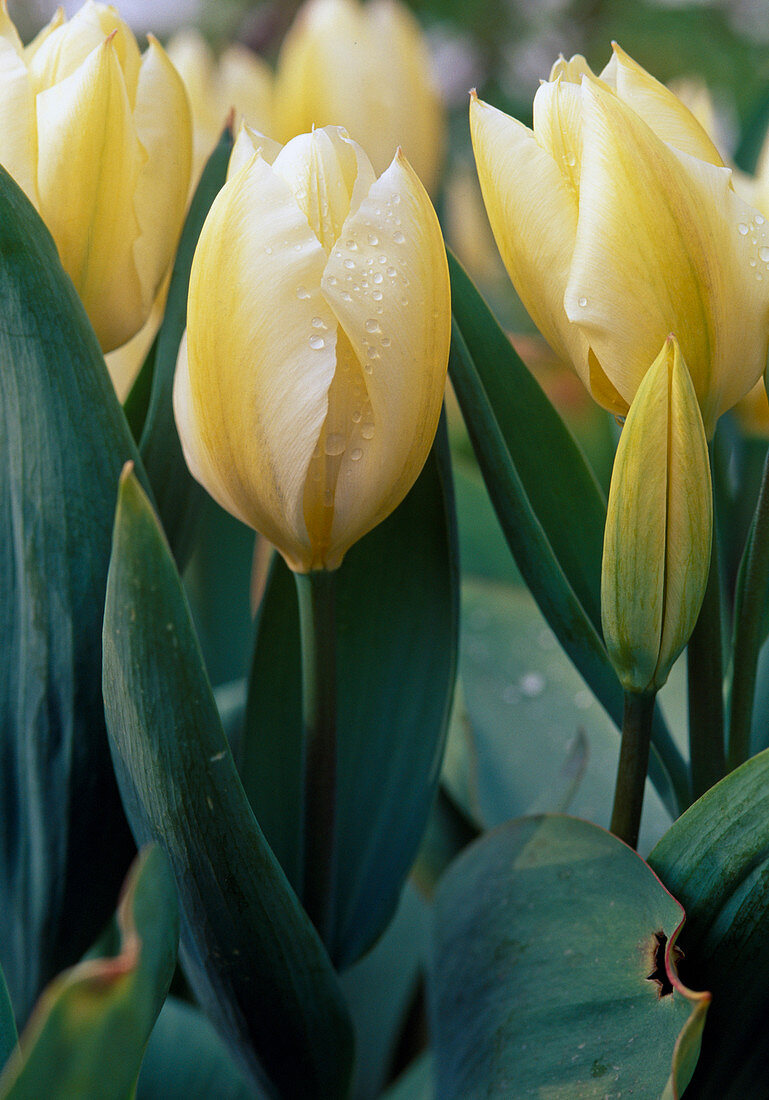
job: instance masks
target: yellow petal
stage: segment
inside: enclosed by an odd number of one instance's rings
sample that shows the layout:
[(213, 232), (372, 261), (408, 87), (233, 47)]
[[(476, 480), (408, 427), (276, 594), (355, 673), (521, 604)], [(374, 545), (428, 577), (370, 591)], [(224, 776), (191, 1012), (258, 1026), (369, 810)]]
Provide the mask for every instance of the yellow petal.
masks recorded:
[(36, 125), (34, 89), (25, 64), (21, 44), (15, 27), (8, 15), (4, 0), (0, 7), (0, 93), (2, 97), (3, 122), (0, 128), (0, 162), (22, 188), (33, 203), (37, 204), (36, 171)]
[(244, 122), (241, 126), (233, 147), (228, 166), (227, 179), (231, 178), (249, 164), (254, 155), (258, 153), (268, 164), (272, 164), (283, 146), (265, 135), (251, 128)]
[(616, 94), (635, 111), (660, 138), (681, 151), (722, 167), (724, 162), (707, 132), (691, 112), (674, 93), (653, 77), (613, 42), (613, 56), (600, 78), (606, 81), (616, 90)]
[(259, 56), (241, 45), (236, 44), (229, 47), (221, 56), (217, 78), (219, 103), (225, 114), (233, 107), (236, 112), (236, 118), (245, 120), (252, 127), (269, 133), (274, 130), (272, 97), (273, 91), (273, 78), (271, 69)]
[(470, 125), (478, 174), (489, 219), (500, 253), (517, 292), (535, 324), (558, 356), (573, 363), (589, 386), (588, 344), (578, 329), (568, 322), (563, 302), (577, 230), (577, 198), (573, 188), (549, 152), (540, 146), (531, 130), (517, 121), (473, 96), (470, 105)]
[(579, 85), (584, 74), (593, 77), (595, 75), (583, 55), (575, 54), (568, 61), (562, 54), (552, 66), (548, 82), (554, 82), (559, 78), (566, 82), (573, 83)]
[(551, 154), (565, 181), (572, 189), (578, 199), (581, 156), (582, 152), (582, 98), (580, 86), (558, 78), (552, 82), (542, 82), (535, 95), (533, 107), (534, 134), (538, 143)]
[(712, 503), (707, 444), (693, 387), (676, 339), (670, 336), (643, 379), (627, 417), (616, 454), (608, 503), (602, 566), (602, 624), (609, 654), (625, 690), (640, 692), (660, 688), (695, 626), (709, 572), (712, 525)]
[(284, 179), (257, 155), (246, 169), (229, 181), (213, 204), (201, 234), (192, 269), (188, 310), (188, 349), (191, 401), (198, 436), (186, 445), (201, 448), (197, 469), (214, 468), (238, 515), (276, 544), (294, 569), (307, 569), (313, 557), (303, 513), (305, 478), (327, 413), (328, 392), (335, 370), (336, 321), (319, 288), (327, 257)]
[(139, 231), (132, 203), (143, 152), (136, 136), (122, 74), (111, 39), (98, 46), (72, 75), (37, 97), (39, 154), (38, 183), (41, 213), (57, 244), (62, 263), (73, 280), (105, 352), (121, 345), (140, 328), (146, 316), (141, 288), (133, 258), (133, 244)]
[(140, 229), (134, 248), (134, 257), (142, 291), (145, 313), (148, 314), (162, 278), (172, 258), (184, 218), (190, 181), (192, 149), (192, 125), (188, 99), (181, 79), (156, 39), (149, 35), (149, 47), (142, 59), (137, 86), (134, 120), (137, 135), (147, 155), (136, 179), (134, 206)]
[[(609, 91), (587, 80), (583, 84), (584, 111), (579, 220), (565, 299), (566, 314), (588, 339), (599, 369), (628, 405), (668, 331), (676, 333), (692, 377), (708, 435), (712, 433), (717, 417), (750, 389), (764, 368), (769, 332), (769, 238), (763, 218), (744, 203), (731, 188), (729, 171), (680, 153), (661, 142), (640, 117)], [(586, 382), (598, 399), (595, 378)]]
[(287, 143), (273, 162), (274, 170), (284, 178), (326, 252), (330, 251), (339, 236), (346, 218), (356, 210), (375, 179), (374, 172), (370, 162), (358, 144), (350, 140), (344, 130), (338, 127), (327, 127), (298, 136)]
[(63, 8), (59, 6), (54, 13), (48, 24), (43, 27), (29, 44), (24, 49), (24, 57), (27, 64), (31, 63), (32, 59), (42, 45), (53, 31), (57, 29), (65, 22), (65, 16)]
[[(421, 470), (436, 430), (445, 381), (450, 333), (450, 298), (445, 251), (437, 219), (423, 187), (407, 161), (399, 154), (346, 222), (323, 276), (323, 289), (354, 354), (346, 381), (345, 410), (336, 429), (344, 446), (340, 461), (328, 560), (336, 565), (346, 549), (388, 514), (401, 501)], [(335, 407), (333, 393), (329, 400), (329, 417)]]

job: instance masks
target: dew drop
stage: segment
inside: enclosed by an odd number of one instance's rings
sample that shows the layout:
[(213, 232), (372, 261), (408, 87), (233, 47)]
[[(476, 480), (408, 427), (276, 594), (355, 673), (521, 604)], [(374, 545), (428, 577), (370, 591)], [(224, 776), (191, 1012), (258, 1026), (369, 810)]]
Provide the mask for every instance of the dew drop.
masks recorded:
[(391, 340), (390, 338), (386, 336), (382, 338), (381, 343), (383, 347), (389, 347), (391, 344)]
[(372, 276), (374, 284), (381, 284), (384, 278), (381, 272), (377, 272)]
[(769, 261), (769, 247), (763, 245), (759, 250), (759, 258), (765, 262)]
[(329, 285), (333, 286), (337, 284), (337, 280), (335, 276), (331, 275), (328, 276), (328, 281)]
[(366, 374), (371, 375), (373, 372), (373, 367), (371, 363), (368, 362), (364, 364), (363, 369)]
[(325, 330), (328, 327), (321, 317), (316, 316), (313, 317), (311, 322), (312, 326), (316, 328)]
[(740, 234), (744, 236), (748, 234), (749, 228), (748, 224), (742, 222), (738, 224), (738, 230)]
[(377, 359), (379, 356), (379, 354), (375, 347), (368, 345), (366, 351), (368, 358), (373, 359)]
[(303, 247), (302, 243), (298, 243), (294, 245), (294, 249), (297, 253), (301, 251)]
[(378, 245), (379, 241), (377, 236), (373, 234), (368, 234), (368, 242), (372, 247), (376, 247)]
[(325, 444), (325, 453), (329, 456), (337, 456), (343, 453), (345, 449), (345, 437), (340, 433), (331, 433), (326, 437)]
[(352, 251), (357, 249), (357, 242), (353, 239), (349, 239), (346, 243), (347, 248)]
[(765, 219), (761, 214), (757, 214), (754, 219), (756, 225), (762, 225), (765, 223)]
[(306, 287), (302, 285), (297, 288), (296, 294), (298, 299), (305, 300), (310, 298), (310, 294)]
[(381, 291), (372, 291), (372, 298), (376, 301), (382, 301), (383, 296)]
[(352, 411), (351, 418), (354, 423), (359, 423), (362, 417), (361, 409), (356, 409)]
[(757, 274), (756, 276), (756, 280), (758, 281), (762, 281), (763, 276), (761, 274)]
[(356, 448), (351, 451), (350, 457), (352, 461), (357, 461), (361, 458), (363, 453), (361, 448)]
[(375, 319), (371, 318), (365, 322), (365, 328), (367, 332), (371, 333), (375, 333), (381, 331), (379, 323)]
[(269, 255), (270, 255), (274, 252), (273, 251), (272, 247), (269, 246), (265, 247), (265, 253)]
[(349, 270), (354, 269), (355, 265), (354, 261), (348, 258), (344, 260), (344, 266)]
[(393, 239), (396, 244), (401, 244), (405, 242), (405, 238), (404, 234), (400, 231), (396, 231), (393, 236)]
[(387, 275), (392, 278), (396, 277), (397, 272), (395, 268), (391, 266), (387, 268)]
[(757, 262), (754, 258), (749, 261), (749, 266), (754, 269), (757, 265)]
[(309, 343), (310, 347), (314, 350), (318, 350), (322, 349), (325, 345), (325, 340), (320, 336), (314, 335), (309, 338)]
[(364, 424), (361, 429), (361, 434), (362, 438), (366, 440), (370, 440), (374, 435), (375, 429), (374, 424), (369, 422)]
[(580, 296), (578, 299), (578, 305), (583, 308), (587, 306), (587, 298), (584, 296)]
[(351, 295), (347, 292), (342, 292), (341, 297), (343, 301), (347, 302), (351, 302), (353, 300), (352, 299)]
[(379, 259), (380, 264), (386, 264), (387, 262), (387, 258), (386, 254), (380, 254)]
[(576, 156), (572, 151), (564, 156), (564, 161), (568, 167), (574, 167), (576, 164)]
[(393, 193), (392, 200), (393, 204), (397, 205), (401, 203), (401, 198), (399, 194), (395, 193), (394, 195)]

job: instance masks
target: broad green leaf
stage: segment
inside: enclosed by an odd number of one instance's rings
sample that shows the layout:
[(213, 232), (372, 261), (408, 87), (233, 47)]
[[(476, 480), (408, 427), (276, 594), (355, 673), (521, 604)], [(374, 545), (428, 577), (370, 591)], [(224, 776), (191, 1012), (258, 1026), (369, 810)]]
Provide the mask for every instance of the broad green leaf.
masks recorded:
[[(186, 326), (187, 297), (190, 271), (196, 244), (210, 206), (224, 183), (232, 144), (232, 132), (226, 128), (205, 168), (193, 198), (182, 233), (172, 272), (164, 318), (154, 345), (150, 393), (139, 448), (156, 499), (161, 521), (181, 570), (187, 561), (196, 532), (205, 495), (204, 491), (188, 472), (175, 425), (172, 402), (173, 380), (180, 341)], [(139, 396), (129, 398), (129, 408), (139, 404)], [(146, 386), (143, 369), (137, 383), (139, 387)]]
[(703, 1037), (700, 1062), (691, 1087), (691, 1096), (701, 1100), (721, 1100), (722, 1096), (749, 1097), (765, 1095), (769, 1078), (769, 1050), (766, 1043), (765, 1022), (769, 1006), (769, 897), (766, 886), (769, 875), (769, 750), (738, 768), (698, 800), (672, 827), (650, 854), (649, 863), (687, 910), (687, 923), (680, 941), (686, 957), (681, 970), (690, 984), (711, 990), (714, 998)]
[[(602, 641), (600, 621), (600, 576), (605, 508), (604, 498), (573, 437), (513, 348), (458, 262), (449, 256), (452, 284), (453, 334), (449, 371), (488, 491), (511, 550), (526, 583), (556, 637), (589, 686), (619, 727), (622, 720), (622, 691)], [(650, 763), (650, 775), (673, 818), (689, 802), (687, 769), (658, 711), (652, 735), (656, 751)]]
[(433, 1081), (433, 1060), (431, 1052), (427, 1050), (409, 1066), (382, 1096), (382, 1100), (435, 1100), (435, 1093)]
[(0, 958), (19, 1024), (23, 1024), (42, 987), (61, 969), (76, 962), (107, 920), (133, 852), (111, 767), (102, 715), (100, 634), (118, 471), (136, 452), (94, 334), (69, 278), (61, 267), (53, 240), (26, 197), (4, 170), (0, 169), (0, 510), (0, 616), (4, 640), (3, 673), (0, 684)]
[[(350, 550), (337, 574), (338, 763), (336, 924), (330, 949), (336, 964), (347, 967), (364, 953), (388, 924), (421, 840), (437, 785), (453, 689), (456, 657), (458, 602), (452, 492), (444, 425), (419, 480), (396, 511)], [(296, 601), (285, 565), (276, 559), (260, 617), (244, 735), (244, 782), (256, 815), (287, 873), (298, 886), (298, 854), (301, 850), (301, 791), (296, 781), (301, 749), (301, 685)]]
[(173, 997), (168, 997), (163, 1007), (150, 1037), (137, 1084), (136, 1100), (255, 1100), (270, 1100), (267, 1093), (258, 1093), (233, 1061), (213, 1026), (198, 1009)]
[(769, 90), (765, 87), (754, 104), (741, 134), (739, 144), (734, 155), (735, 164), (744, 172), (752, 174), (756, 171), (758, 160), (769, 126)]
[(120, 954), (111, 958), (89, 958), (57, 977), (45, 990), (0, 1081), (0, 1096), (5, 1100), (124, 1100), (132, 1092), (149, 1036), (169, 988), (175, 967), (179, 930), (178, 905), (174, 880), (167, 858), (158, 846), (143, 849), (132, 867), (117, 915), (121, 936)]
[(0, 1070), (1, 1072), (16, 1045), (18, 1037), (14, 1015), (10, 997), (2, 970), (0, 970)]
[(351, 1066), (351, 1027), (338, 982), (325, 951), (264, 838), (243, 791), (206, 676), (185, 599), (169, 549), (149, 505), (134, 476), (127, 470), (121, 480), (107, 593), (104, 632), (104, 697), (113, 759), (128, 817), (138, 839), (157, 839), (167, 851), (179, 886), (182, 924), (181, 955), (187, 977), (198, 998), (258, 1087), (269, 1089), (268, 1076), (282, 1094), (297, 1097), (344, 1097)]
[[(610, 821), (620, 743), (617, 730), (564, 653), (526, 590), (476, 580), (462, 585), (462, 636), (460, 671), (466, 720), (460, 728), (452, 727), (453, 751), (459, 741), (464, 751), (447, 753), (444, 779), (457, 802), (480, 828), (489, 829), (518, 816), (539, 812), (568, 812), (608, 828)], [(671, 825), (671, 818), (651, 785), (647, 782), (640, 842), (642, 851), (648, 851)]]
[(489, 1097), (603, 1098), (607, 1096), (660, 1097), (667, 1087), (669, 1097), (679, 1096), (687, 1084), (710, 996), (692, 993), (682, 985), (675, 971), (675, 944), (685, 912), (636, 853), (604, 830), (576, 818), (546, 816), (520, 819), (501, 826), (464, 851), (444, 877), (436, 894), (430, 999), (437, 1095), (443, 1100), (478, 1100)]

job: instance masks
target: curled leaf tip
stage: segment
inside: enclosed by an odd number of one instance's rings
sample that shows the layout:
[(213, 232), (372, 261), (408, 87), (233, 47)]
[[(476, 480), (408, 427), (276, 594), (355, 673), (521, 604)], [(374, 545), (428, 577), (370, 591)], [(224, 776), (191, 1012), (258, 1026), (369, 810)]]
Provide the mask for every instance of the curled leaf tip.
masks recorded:
[(134, 472), (134, 460), (127, 460), (124, 465), (121, 472), (119, 482), (120, 486), (122, 486)]

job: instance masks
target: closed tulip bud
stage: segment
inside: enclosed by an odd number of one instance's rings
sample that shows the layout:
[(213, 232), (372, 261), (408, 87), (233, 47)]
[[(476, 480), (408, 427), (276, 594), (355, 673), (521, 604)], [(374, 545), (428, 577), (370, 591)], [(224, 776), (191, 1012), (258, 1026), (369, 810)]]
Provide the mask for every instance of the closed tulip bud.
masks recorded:
[(435, 192), (442, 159), (444, 122), (442, 106), (431, 75), (431, 57), (418, 23), (399, 0), (374, 0), (362, 6), (357, 0), (307, 0), (286, 37), (278, 61), (275, 95), (277, 135), (285, 141), (316, 126), (340, 124), (366, 149), (378, 174), (391, 162), (395, 148), (401, 146), (429, 193)]
[(225, 508), (266, 536), (296, 572), (337, 568), (349, 547), (396, 508), (418, 476), (436, 432), (444, 388), (450, 335), (448, 266), (436, 215), (418, 178), (400, 152), (378, 180), (364, 151), (341, 128), (329, 127), (293, 139), (283, 147), (243, 130), (233, 152), (229, 180), (213, 204), (201, 234), (191, 272), (186, 340), (180, 350), (174, 389), (175, 413), (185, 455), (192, 473)]
[(633, 692), (655, 691), (664, 685), (674, 661), (688, 641), (698, 617), (708, 579), (712, 531), (712, 496), (707, 444), (695, 392), (677, 340), (671, 335), (639, 386), (622, 431), (612, 475), (604, 540), (602, 576), (602, 625), (609, 655), (625, 690)]
[(119, 347), (141, 328), (150, 311), (157, 290), (172, 256), (185, 211), (190, 174), (191, 130), (189, 108), (183, 84), (157, 41), (150, 36), (148, 50), (142, 55), (131, 32), (112, 7), (90, 1), (68, 22), (59, 12), (45, 30), (25, 49), (21, 44), (4, 2), (0, 0), (0, 162), (24, 189), (52, 233), (64, 267), (76, 287), (104, 351)]
[(537, 326), (559, 356), (571, 362), (596, 401), (618, 416), (625, 416), (642, 379), (668, 332), (677, 333), (710, 438), (718, 417), (752, 388), (764, 369), (769, 339), (769, 234), (764, 217), (736, 194), (729, 171), (705, 130), (678, 98), (616, 47), (613, 59), (597, 80), (582, 57), (559, 61), (534, 97), (533, 130), (473, 97), (469, 114), (477, 167), (491, 226), (512, 281)]

